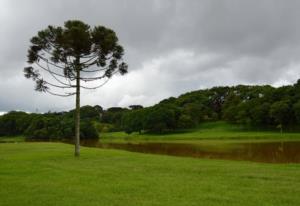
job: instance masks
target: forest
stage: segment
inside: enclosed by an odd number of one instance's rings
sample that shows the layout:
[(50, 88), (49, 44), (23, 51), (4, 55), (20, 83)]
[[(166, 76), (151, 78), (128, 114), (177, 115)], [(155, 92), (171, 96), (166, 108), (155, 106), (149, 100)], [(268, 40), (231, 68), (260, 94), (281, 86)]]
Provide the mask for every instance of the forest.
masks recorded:
[[(258, 86), (246, 85), (215, 87), (208, 89), (194, 91), (183, 94), (176, 98), (172, 97), (162, 100), (158, 104), (148, 107), (144, 107), (141, 105), (132, 105), (127, 108), (115, 107), (104, 109), (100, 105), (92, 106), (85, 106), (81, 107), (81, 130), (80, 137), (83, 139), (93, 139), (98, 138), (100, 132), (105, 132), (124, 131), (129, 134), (133, 132), (144, 133), (174, 133), (197, 127), (204, 122), (210, 122), (222, 120), (230, 123), (242, 125), (246, 127), (267, 130), (277, 130), (281, 132), (289, 131), (299, 131), (300, 117), (300, 79), (295, 84), (276, 88), (268, 85)], [(12, 111), (0, 116), (0, 136), (15, 136), (22, 135), (29, 139), (69, 139), (74, 137), (74, 110), (65, 112), (27, 113), (20, 111)]]

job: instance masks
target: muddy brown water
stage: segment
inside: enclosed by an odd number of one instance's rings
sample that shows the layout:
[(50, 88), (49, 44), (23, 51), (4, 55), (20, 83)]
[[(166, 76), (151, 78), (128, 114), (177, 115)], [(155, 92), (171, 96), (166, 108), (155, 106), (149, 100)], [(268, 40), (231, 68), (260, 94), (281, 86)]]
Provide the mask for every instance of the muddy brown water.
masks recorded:
[[(153, 142), (131, 143), (102, 143), (99, 141), (84, 140), (80, 142), (82, 146), (110, 149), (119, 149), (134, 152), (178, 156), (200, 158), (222, 159), (233, 160), (242, 160), (258, 162), (273, 163), (300, 163), (300, 141), (277, 141), (259, 142), (225, 143), (227, 142), (212, 144), (213, 143), (205, 144), (198, 143), (192, 144), (185, 143)], [(29, 142), (44, 142), (45, 140), (41, 141), (37, 140), (25, 140)], [(61, 141), (64, 143), (73, 144), (73, 141)], [(7, 143), (4, 141), (0, 141), (0, 143)], [(6, 142), (11, 143), (13, 142)]]
[(82, 146), (125, 150), (135, 152), (179, 156), (201, 158), (223, 159), (234, 160), (243, 160), (259, 162), (274, 163), (300, 163), (300, 141), (271, 142), (234, 143), (222, 144), (221, 147), (217, 144), (215, 145), (176, 143), (108, 143), (104, 143), (92, 141), (81, 141)]

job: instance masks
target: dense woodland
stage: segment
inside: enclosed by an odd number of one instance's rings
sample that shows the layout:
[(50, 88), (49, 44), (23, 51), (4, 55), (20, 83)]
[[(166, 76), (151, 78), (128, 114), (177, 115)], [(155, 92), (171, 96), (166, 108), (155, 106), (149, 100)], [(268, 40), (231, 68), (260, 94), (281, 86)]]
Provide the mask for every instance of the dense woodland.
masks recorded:
[[(300, 79), (296, 84), (277, 88), (270, 86), (251, 86), (241, 85), (230, 87), (216, 87), (209, 89), (195, 91), (184, 94), (177, 98), (173, 97), (164, 100), (153, 106), (144, 108), (140, 105), (132, 105), (128, 108), (114, 107), (103, 110), (101, 106), (87, 106), (81, 107), (81, 138), (98, 138), (99, 132), (122, 131), (129, 133), (135, 132), (144, 133), (163, 133), (180, 131), (197, 127), (201, 122), (208, 121), (217, 121), (221, 120), (236, 124), (244, 125), (250, 128), (265, 129), (276, 129), (279, 131), (294, 131), (299, 130), (300, 120)], [(50, 112), (41, 114), (12, 111), (4, 115), (0, 116), (0, 136), (12, 136), (23, 135), (28, 138), (39, 139), (66, 139), (74, 137), (74, 110), (67, 112)]]

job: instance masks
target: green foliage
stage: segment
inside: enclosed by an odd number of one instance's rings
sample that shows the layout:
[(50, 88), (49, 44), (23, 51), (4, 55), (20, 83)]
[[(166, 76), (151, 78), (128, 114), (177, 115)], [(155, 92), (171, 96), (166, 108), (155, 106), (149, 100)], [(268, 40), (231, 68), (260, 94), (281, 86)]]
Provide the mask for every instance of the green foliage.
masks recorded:
[(164, 105), (158, 105), (148, 109), (145, 113), (145, 115), (143, 125), (144, 129), (149, 132), (160, 133), (162, 133), (170, 131), (174, 131), (178, 126), (177, 127), (179, 116), (179, 110), (175, 107), (171, 105), (166, 105), (162, 104)]
[(291, 115), (290, 107), (289, 106), (289, 102), (285, 101), (277, 101), (272, 104), (270, 110), (270, 115), (273, 119), (274, 117), (275, 122), (279, 124), (286, 124), (290, 121)]
[(143, 110), (133, 110), (135, 111), (127, 112), (125, 113), (122, 118), (122, 126), (125, 132), (129, 134), (133, 132), (137, 132), (141, 133), (144, 127), (143, 126), (145, 115), (144, 116), (145, 111)]
[(257, 126), (262, 125), (269, 125), (271, 121), (270, 117), (269, 116), (270, 106), (271, 108), (270, 103), (269, 103), (265, 102), (267, 103), (258, 104), (254, 105), (251, 109), (251, 116), (252, 124)]
[[(0, 117), (0, 136), (21, 135), (25, 135), (27, 138), (32, 139), (48, 140), (49, 139), (73, 139), (75, 132), (74, 123), (74, 119), (73, 115), (74, 111), (73, 110), (69, 112), (59, 113), (33, 114), (29, 114), (22, 112), (10, 112)], [(99, 113), (90, 113), (85, 110), (90, 111), (92, 107), (88, 106), (83, 108), (83, 117), (81, 121), (82, 130), (80, 136), (84, 139), (98, 138), (98, 133), (92, 122), (95, 118), (99, 118)]]
[(191, 116), (185, 114), (181, 114), (183, 115), (180, 115), (178, 122), (178, 127), (182, 129), (191, 128), (195, 125), (195, 123), (192, 118)]
[(135, 110), (141, 109), (144, 107), (141, 105), (130, 105), (129, 107), (130, 109)]
[(94, 126), (98, 132), (99, 133), (111, 132), (115, 131), (114, 125), (113, 124), (103, 123), (95, 121), (93, 122)]
[(101, 119), (101, 122), (105, 123), (112, 124), (114, 125), (114, 129), (115, 131), (119, 131), (121, 130), (122, 120), (123, 115), (128, 111), (128, 109), (119, 107), (114, 107), (110, 108), (106, 109), (108, 110), (103, 111)]
[(188, 103), (183, 105), (183, 109), (182, 112), (185, 117), (191, 119), (191, 121), (194, 123), (191, 125), (196, 125), (198, 124), (205, 119), (206, 115), (207, 116), (209, 115), (205, 113), (209, 110), (203, 104), (194, 102), (195, 103)]
[[(65, 22), (63, 27), (49, 25), (46, 29), (39, 31), (37, 35), (31, 38), (31, 44), (27, 54), (29, 64), (34, 66), (29, 66), (24, 68), (24, 74), (26, 78), (30, 78), (36, 82), (35, 90), (42, 92), (47, 92), (51, 94), (57, 94), (50, 91), (52, 87), (63, 89), (69, 88), (75, 88), (71, 84), (57, 79), (59, 77), (64, 77), (69, 80), (74, 81), (77, 77), (81, 80), (85, 81), (98, 80), (106, 77), (109, 78), (113, 76), (116, 72), (123, 74), (127, 73), (128, 65), (122, 61), (122, 57), (124, 54), (124, 48), (118, 43), (118, 39), (114, 31), (103, 26), (96, 26), (93, 28), (81, 21), (77, 20), (70, 20)], [(96, 70), (98, 74), (92, 78), (83, 75), (79, 76), (80, 73), (85, 72), (91, 72), (91, 70), (86, 70), (92, 66), (96, 67), (101, 67), (102, 69)], [(40, 70), (44, 70), (54, 76), (57, 81), (56, 85), (43, 78)], [(59, 73), (54, 72), (49, 69), (49, 64), (63, 71)], [(59, 96), (65, 96), (72, 95), (72, 93), (64, 93)], [(41, 65), (46, 62), (47, 67)], [(37, 65), (39, 69), (34, 69)]]
[(297, 120), (298, 124), (300, 124), (300, 100), (293, 105), (293, 109), (295, 114), (295, 116)]
[[(91, 119), (99, 121), (100, 119), (101, 114), (103, 111), (102, 107), (98, 105), (94, 106), (95, 107), (87, 105), (85, 106), (80, 107), (80, 118), (83, 119)], [(75, 109), (67, 113), (68, 117), (73, 118), (75, 115)]]
[[(84, 120), (80, 122), (80, 129), (81, 127), (80, 134), (80, 138), (83, 139), (98, 139), (98, 133), (94, 126), (91, 122), (91, 121)], [(75, 130), (74, 133), (75, 135)]]
[(300, 129), (296, 122), (300, 122), (300, 86), (299, 81), (294, 85), (275, 88), (268, 86), (253, 86), (241, 85), (230, 87), (216, 87), (208, 89), (190, 92), (182, 95), (177, 98), (171, 97), (162, 101), (158, 104), (149, 108), (139, 109), (140, 112), (128, 111), (123, 119), (122, 124), (123, 128), (127, 133), (145, 131), (143, 132), (160, 133), (182, 129), (187, 129), (195, 127), (202, 122), (207, 121), (225, 120), (231, 123), (240, 124), (260, 128), (267, 128), (271, 127), (276, 128), (277, 124), (282, 124), (286, 127), (288, 126), (293, 129)]
[(4, 116), (0, 116), (0, 136), (5, 136), (18, 135), (22, 134), (26, 126), (27, 128), (31, 118), (27, 113), (23, 112), (12, 111), (8, 113), (3, 115)]
[[(92, 123), (98, 132), (109, 132), (124, 131), (129, 134), (134, 132), (141, 133), (164, 133), (175, 132), (196, 127), (205, 122), (209, 122), (221, 120), (231, 123), (259, 129), (274, 129), (279, 125), (287, 130), (292, 131), (299, 130), (300, 116), (300, 80), (294, 85), (275, 88), (268, 86), (253, 86), (241, 85), (230, 87), (216, 87), (208, 89), (190, 92), (182, 95), (177, 98), (173, 97), (163, 100), (156, 105), (144, 108), (139, 105), (131, 105), (130, 109), (118, 107), (114, 107), (104, 110), (99, 106), (85, 106), (81, 108), (81, 119)], [(12, 112), (6, 115), (0, 116), (0, 135), (17, 135), (26, 134), (32, 136), (40, 136), (44, 134), (45, 138), (58, 138), (56, 137), (71, 138), (73, 135), (73, 128), (72, 123), (74, 116), (74, 110), (68, 112), (52, 113), (41, 115), (18, 112)], [(44, 127), (49, 132), (45, 135)], [(83, 138), (88, 135), (82, 134)], [(96, 136), (92, 131), (91, 135)]]

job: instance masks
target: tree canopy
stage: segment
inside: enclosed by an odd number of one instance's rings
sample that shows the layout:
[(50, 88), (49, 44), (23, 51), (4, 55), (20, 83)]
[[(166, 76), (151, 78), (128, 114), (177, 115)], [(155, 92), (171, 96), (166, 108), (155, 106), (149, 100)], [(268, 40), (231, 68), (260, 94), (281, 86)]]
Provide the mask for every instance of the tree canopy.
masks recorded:
[[(79, 71), (81, 75), (79, 78), (85, 85), (80, 85), (80, 88), (87, 89), (95, 89), (103, 85), (104, 82), (116, 73), (125, 74), (128, 67), (126, 63), (122, 61), (124, 50), (122, 46), (118, 44), (118, 39), (114, 31), (103, 26), (96, 26), (91, 29), (89, 25), (77, 20), (72, 20), (65, 22), (64, 27), (49, 26), (44, 30), (39, 31), (37, 35), (30, 39), (31, 45), (28, 51), (28, 62), (30, 66), (24, 68), (25, 77), (33, 79), (36, 83), (35, 90), (56, 95), (65, 96), (75, 95), (77, 72)], [(88, 86), (93, 80), (104, 80), (97, 86)], [(62, 89), (63, 93), (57, 93), (57, 89)]]

